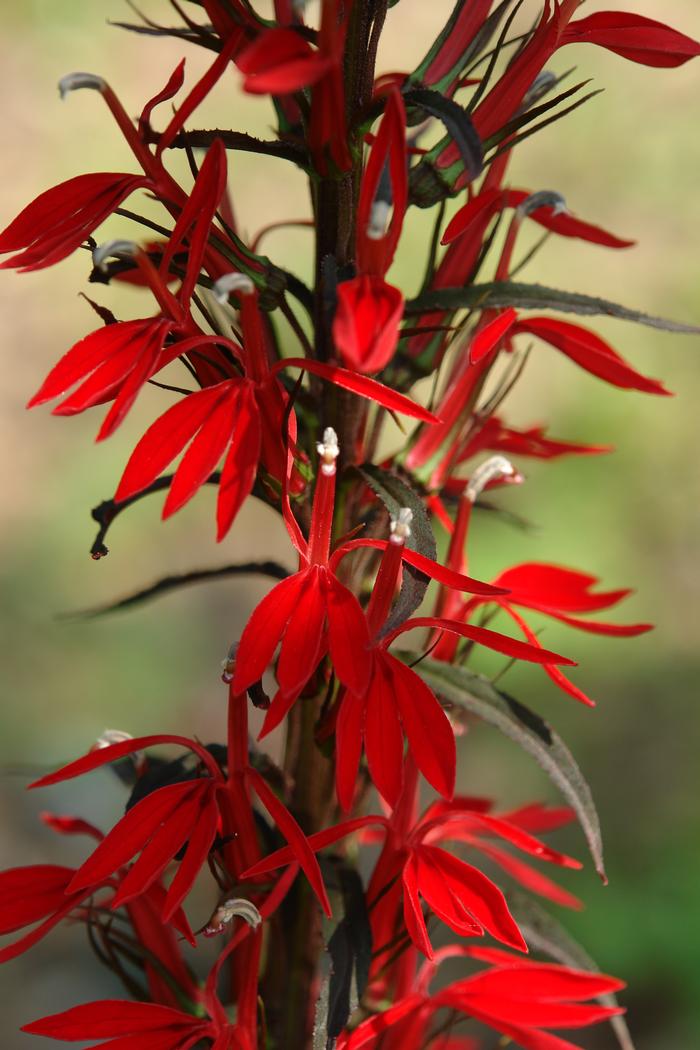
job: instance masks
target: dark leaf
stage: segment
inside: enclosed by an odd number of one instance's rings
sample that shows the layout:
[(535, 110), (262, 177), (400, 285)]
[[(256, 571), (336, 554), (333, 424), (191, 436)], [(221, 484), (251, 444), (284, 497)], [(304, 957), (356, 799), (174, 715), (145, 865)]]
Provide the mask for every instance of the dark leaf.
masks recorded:
[[(554, 917), (549, 914), (541, 904), (519, 890), (515, 889), (507, 894), (510, 909), (530, 949), (544, 954), (558, 963), (572, 968), (598, 972), (600, 967)], [(621, 1050), (635, 1050), (627, 1024), (622, 1016), (615, 1016), (609, 1020)], [(603, 1005), (609, 1007), (620, 1006), (615, 995), (603, 995), (597, 1000)]]
[[(371, 464), (365, 464), (359, 470), (364, 479), (384, 504), (390, 516), (397, 517), (401, 507), (408, 507), (412, 512), (411, 534), (407, 542), (407, 547), (435, 561), (437, 554), (436, 544), (430, 521), (421, 497), (405, 482), (396, 475)], [(395, 629), (413, 614), (423, 600), (429, 581), (427, 576), (410, 566), (404, 564), (403, 581), (401, 590), (384, 627), (383, 634)]]
[(426, 291), (406, 304), (406, 315), (432, 311), (452, 311), (463, 308), (474, 309), (487, 309), (512, 307), (537, 310), (542, 309), (582, 315), (603, 315), (631, 321), (655, 328), (672, 332), (690, 334), (700, 334), (700, 326), (677, 322), (647, 314), (604, 299), (579, 293), (563, 291), (540, 285), (506, 281), (488, 283), (460, 288), (446, 288)]
[(342, 911), (342, 917), (335, 927), (327, 943), (326, 974), (319, 999), (314, 1037), (314, 1050), (333, 1050), (337, 1039), (360, 1001), (368, 981), (372, 952), (372, 935), (362, 881), (357, 871), (334, 857), (322, 861), (325, 881), (334, 898), (334, 912)]
[[(489, 680), (465, 668), (453, 666), (427, 658), (418, 663), (415, 670), (437, 694), (457, 707), (494, 726), (520, 746), (535, 759), (575, 811), (586, 838), (597, 872), (606, 882), (600, 824), (589, 787), (568, 748), (550, 726), (536, 714), (495, 688)], [(407, 663), (412, 663), (420, 654), (402, 654)]]
[(61, 618), (80, 619), (89, 619), (128, 609), (161, 596), (174, 590), (197, 583), (204, 583), (239, 575), (260, 574), (279, 580), (285, 579), (290, 573), (276, 562), (266, 561), (227, 565), (205, 570), (196, 570), (186, 573), (167, 576), (141, 590), (109, 604), (91, 609), (66, 614)]
[(436, 117), (442, 122), (460, 152), (466, 170), (471, 180), (477, 179), (483, 168), (483, 144), (466, 110), (454, 100), (447, 98), (435, 91), (423, 88), (412, 88), (404, 93), (405, 105), (414, 107), (429, 115)]

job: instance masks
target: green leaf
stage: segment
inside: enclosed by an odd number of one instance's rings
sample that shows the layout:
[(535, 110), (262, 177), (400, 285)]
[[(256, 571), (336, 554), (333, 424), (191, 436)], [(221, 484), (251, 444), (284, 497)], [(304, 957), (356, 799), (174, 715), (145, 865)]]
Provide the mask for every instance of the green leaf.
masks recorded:
[[(384, 504), (390, 516), (397, 517), (401, 507), (408, 507), (412, 512), (411, 534), (407, 542), (407, 547), (433, 560), (437, 558), (437, 546), (430, 521), (421, 496), (398, 476), (371, 464), (365, 464), (358, 469), (365, 481)], [(405, 565), (401, 590), (383, 630), (383, 635), (399, 626), (409, 618), (421, 604), (429, 583), (429, 577), (410, 566)]]
[[(602, 880), (606, 882), (601, 831), (597, 813), (589, 787), (569, 750), (561, 739), (541, 717), (505, 693), (495, 688), (489, 680), (469, 670), (426, 658), (416, 665), (415, 670), (434, 692), (460, 709), (478, 717), (501, 731), (535, 759), (574, 810), (586, 838), (596, 869)], [(402, 654), (409, 657), (408, 662), (418, 658), (419, 654)]]
[[(600, 968), (587, 952), (541, 904), (519, 890), (508, 891), (507, 897), (510, 909), (530, 949), (540, 952), (562, 965), (593, 972), (599, 972)], [(621, 1050), (635, 1050), (628, 1027), (623, 1017), (617, 1016), (610, 1019), (610, 1024), (614, 1032)], [(618, 1007), (619, 1003), (615, 995), (602, 995), (597, 1000), (603, 1005), (609, 1007)]]
[(484, 309), (514, 307), (526, 310), (551, 310), (588, 316), (602, 315), (630, 321), (666, 331), (689, 334), (700, 334), (700, 327), (655, 316), (617, 304), (609, 300), (580, 293), (564, 291), (537, 284), (502, 281), (469, 286), (430, 290), (407, 302), (405, 311), (407, 315), (431, 311), (454, 311), (460, 309)]

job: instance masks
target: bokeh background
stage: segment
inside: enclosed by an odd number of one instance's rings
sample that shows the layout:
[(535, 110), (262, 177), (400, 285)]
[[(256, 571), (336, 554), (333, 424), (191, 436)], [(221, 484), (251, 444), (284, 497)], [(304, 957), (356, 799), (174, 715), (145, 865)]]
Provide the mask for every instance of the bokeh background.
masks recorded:
[[(629, 979), (630, 1024), (639, 1050), (692, 1050), (700, 1044), (698, 705), (700, 590), (698, 426), (700, 340), (602, 320), (595, 326), (645, 373), (662, 377), (676, 398), (655, 398), (609, 388), (542, 346), (535, 349), (508, 416), (519, 424), (550, 421), (553, 436), (616, 445), (615, 455), (525, 465), (528, 483), (501, 496), (501, 503), (534, 523), (526, 533), (490, 516), (478, 518), (471, 551), (473, 572), (484, 578), (522, 559), (546, 559), (593, 571), (609, 586), (634, 586), (623, 616), (658, 623), (657, 631), (639, 640), (607, 640), (546, 626), (545, 643), (581, 661), (574, 678), (600, 702), (592, 712), (560, 695), (535, 668), (509, 671), (506, 688), (552, 721), (573, 748), (595, 792), (605, 832), (610, 885), (602, 888), (589, 866), (567, 884), (586, 901), (586, 911), (563, 917), (604, 969)], [(106, 445), (94, 445), (95, 416), (53, 420), (45, 409), (26, 414), (22, 407), (54, 361), (96, 322), (80, 290), (129, 317), (146, 311), (141, 294), (86, 285), (87, 258), (81, 252), (55, 268), (31, 275), (3, 274), (0, 283), (0, 490), (2, 718), (0, 800), (2, 867), (45, 861), (76, 863), (82, 843), (57, 841), (37, 820), (41, 809), (76, 812), (106, 826), (114, 821), (124, 797), (106, 772), (38, 795), (23, 791), (29, 776), (81, 753), (107, 725), (142, 732), (195, 732), (205, 740), (221, 737), (224, 705), (218, 663), (266, 586), (253, 578), (192, 588), (129, 613), (87, 623), (62, 614), (111, 600), (169, 573), (269, 555), (292, 565), (291, 553), (273, 513), (248, 507), (221, 548), (213, 542), (212, 493), (205, 492), (166, 526), (159, 523), (159, 499), (144, 502), (120, 519), (110, 537), (111, 556), (95, 564), (87, 555), (95, 532), (89, 509), (111, 493), (136, 437), (164, 404), (158, 391), (144, 395), (126, 425)], [(561, 191), (575, 213), (640, 242), (633, 250), (615, 253), (574, 241), (552, 241), (526, 272), (527, 279), (599, 294), (648, 310), (700, 323), (699, 64), (668, 71), (638, 67), (598, 48), (566, 48), (550, 65), (559, 72), (574, 65), (606, 93), (520, 148), (511, 173), (515, 185)], [(63, 73), (82, 68), (103, 74), (116, 87), (130, 112), (137, 112), (185, 52), (192, 79), (208, 57), (179, 43), (134, 36), (105, 23), (131, 17), (126, 2), (76, 0), (5, 0), (0, 41), (0, 91), (3, 137), (0, 159), (0, 226), (44, 188), (85, 170), (133, 170), (133, 164), (98, 96), (83, 91), (61, 104), (54, 84)], [(47, 1041), (15, 1033), (21, 1023), (82, 1000), (120, 994), (110, 976), (97, 968), (79, 930), (63, 930), (2, 972), (1, 1046), (9, 1050), (48, 1046)], [(511, 804), (555, 797), (543, 774), (504, 740), (484, 728), (464, 743), (461, 788)], [(251, 235), (267, 221), (309, 215), (304, 182), (287, 163), (232, 156), (231, 185), (239, 223)], [(380, 69), (411, 69), (451, 8), (450, 0), (402, 0), (390, 13)], [(236, 72), (225, 75), (199, 126), (218, 124), (265, 134), (271, 121), (267, 101), (243, 97)], [(700, 9), (694, 0), (620, 0), (614, 5), (591, 0), (588, 11), (617, 7), (661, 18), (699, 39)], [(311, 236), (304, 230), (270, 235), (266, 251), (304, 276), (309, 273)], [(419, 215), (408, 225), (395, 278), (413, 288), (422, 270), (426, 226)], [(573, 829), (560, 844), (586, 859), (581, 835)], [(142, 0), (145, 12), (169, 21), (165, 0)], [(111, 220), (104, 236), (133, 235), (124, 220)], [(613, 1045), (603, 1030), (580, 1041), (589, 1048)], [(529, 18), (540, 5), (527, 1)]]

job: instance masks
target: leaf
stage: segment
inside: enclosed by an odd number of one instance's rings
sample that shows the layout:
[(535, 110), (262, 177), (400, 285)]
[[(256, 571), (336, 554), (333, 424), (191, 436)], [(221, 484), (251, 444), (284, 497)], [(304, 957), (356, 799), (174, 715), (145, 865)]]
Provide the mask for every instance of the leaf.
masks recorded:
[(331, 1050), (362, 996), (368, 981), (372, 950), (372, 934), (362, 881), (356, 870), (345, 866), (340, 866), (338, 873), (344, 909), (344, 914), (327, 944), (332, 963), (330, 977), (327, 1027), (328, 1039), (327, 1048)]
[[(562, 965), (577, 969), (587, 970), (595, 973), (599, 972), (599, 967), (582, 946), (578, 944), (558, 921), (552, 916), (536, 901), (520, 890), (515, 889), (507, 893), (511, 911), (530, 949), (541, 952)], [(621, 1050), (635, 1050), (627, 1024), (622, 1016), (617, 1016), (609, 1019)], [(609, 994), (598, 997), (600, 1003), (609, 1007), (619, 1007), (616, 996)]]
[(682, 334), (700, 334), (700, 326), (678, 322), (647, 314), (615, 303), (605, 299), (578, 293), (559, 290), (537, 284), (502, 281), (469, 286), (430, 290), (407, 302), (405, 311), (407, 315), (429, 311), (452, 311), (463, 308), (474, 309), (487, 309), (513, 307), (524, 309), (544, 309), (584, 315), (603, 315), (634, 322), (658, 329)]
[(483, 144), (467, 111), (454, 100), (426, 88), (412, 88), (404, 94), (406, 104), (437, 118), (442, 122), (458, 149), (470, 181), (476, 180), (483, 168)]
[[(366, 464), (358, 469), (365, 481), (382, 501), (390, 516), (396, 518), (401, 507), (408, 507), (412, 512), (411, 533), (406, 544), (408, 548), (434, 561), (437, 557), (436, 543), (428, 515), (421, 498), (409, 485), (396, 475), (371, 464)], [(399, 626), (414, 613), (421, 604), (430, 580), (429, 576), (405, 563), (401, 590), (381, 633), (385, 634)]]
[[(603, 881), (607, 881), (604, 867), (602, 839), (598, 815), (587, 783), (569, 750), (561, 739), (541, 717), (493, 686), (489, 680), (464, 668), (452, 666), (426, 658), (416, 665), (414, 669), (433, 691), (458, 707), (478, 717), (499, 730), (518, 744), (536, 760), (574, 810), (584, 833), (597, 871)], [(402, 657), (410, 663), (420, 655), (403, 653)]]
[(161, 596), (179, 588), (197, 583), (204, 583), (240, 575), (259, 574), (278, 580), (286, 579), (291, 573), (275, 562), (265, 561), (226, 565), (210, 569), (196, 570), (186, 573), (166, 576), (143, 589), (118, 600), (99, 607), (64, 614), (60, 619), (92, 619), (127, 609)]
[[(334, 911), (342, 911), (342, 917), (327, 940), (325, 952), (321, 962), (322, 978), (315, 1016), (313, 1050), (334, 1050), (337, 1038), (346, 1026), (350, 1016), (354, 1013), (367, 985), (372, 953), (372, 935), (361, 878), (355, 869), (347, 866), (338, 857), (331, 857), (323, 861), (322, 870), (332, 898)], [(330, 925), (326, 919), (324, 926)]]

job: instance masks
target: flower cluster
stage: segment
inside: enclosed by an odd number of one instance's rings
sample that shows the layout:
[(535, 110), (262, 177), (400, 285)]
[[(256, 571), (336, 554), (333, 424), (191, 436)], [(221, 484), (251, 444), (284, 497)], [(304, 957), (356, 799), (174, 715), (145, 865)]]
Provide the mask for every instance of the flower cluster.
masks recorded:
[[(285, 524), (296, 572), (269, 561), (257, 568), (275, 579), (223, 664), (229, 711), (225, 744), (162, 733), (140, 738), (109, 731), (81, 757), (31, 786), (45, 787), (110, 765), (129, 789), (124, 814), (106, 834), (77, 817), (44, 814), (48, 828), (89, 842), (77, 868), (37, 864), (0, 873), (0, 932), (17, 935), (0, 950), (0, 961), (16, 957), (66, 919), (84, 923), (101, 959), (122, 979), (133, 1000), (90, 1002), (26, 1025), (24, 1031), (61, 1040), (95, 1040), (110, 1050), (283, 1050), (475, 1048), (489, 1045), (483, 1026), (528, 1050), (574, 1050), (575, 1044), (552, 1032), (608, 1020), (628, 1040), (614, 994), (623, 983), (599, 973), (563, 939), (538, 940), (539, 898), (570, 909), (581, 903), (538, 866), (582, 867), (541, 838), (578, 817), (603, 878), (600, 832), (588, 788), (568, 749), (541, 718), (467, 665), (483, 649), (539, 666), (561, 691), (591, 707), (592, 702), (562, 669), (575, 661), (544, 646), (531, 613), (583, 631), (620, 638), (639, 635), (651, 626), (596, 620), (630, 592), (600, 589), (590, 572), (537, 561), (510, 566), (489, 583), (468, 575), (467, 542), (473, 519), (494, 489), (523, 482), (520, 461), (611, 451), (508, 422), (502, 406), (524, 372), (530, 347), (547, 345), (599, 380), (625, 390), (667, 394), (588, 327), (556, 315), (605, 313), (676, 330), (692, 330), (596, 298), (518, 281), (523, 231), (574, 239), (619, 252), (633, 243), (575, 215), (558, 192), (512, 186), (508, 175), (513, 149), (590, 98), (557, 71), (558, 52), (584, 41), (648, 67), (674, 67), (700, 54), (700, 45), (665, 25), (633, 13), (602, 12), (577, 18), (580, 0), (541, 0), (523, 31), (516, 0), (459, 0), (416, 70), (375, 75), (381, 31), (401, 32), (401, 9), (381, 0), (321, 0), (317, 24), (302, 0), (275, 0), (272, 22), (246, 0), (194, 0), (195, 14), (173, 2), (179, 25), (147, 24), (149, 35), (173, 36), (213, 56), (204, 75), (186, 88), (184, 59), (133, 121), (112, 87), (96, 74), (73, 73), (60, 80), (61, 95), (87, 88), (100, 95), (133, 155), (133, 171), (80, 174), (38, 196), (0, 235), (1, 266), (36, 271), (87, 249), (93, 283), (130, 282), (151, 297), (142, 317), (122, 318), (95, 302), (101, 325), (64, 353), (30, 401), (65, 417), (97, 408), (101, 441), (123, 424), (136, 399), (158, 398), (167, 405), (136, 443), (111, 500), (100, 509), (99, 557), (109, 523), (136, 500), (164, 490), (166, 519), (208, 485), (217, 486), (216, 536), (224, 541), (249, 496), (265, 502)], [(258, 252), (238, 231), (229, 192), (226, 157), (237, 150), (255, 151), (271, 164), (294, 165), (309, 176), (316, 273), (311, 286)], [(508, 812), (457, 790), (457, 738), (476, 721), (495, 726), (539, 760), (566, 800), (561, 808), (533, 803)], [(197, 111), (233, 65), (244, 91), (271, 101), (277, 134), (266, 142), (238, 130), (197, 130)], [(417, 288), (403, 290), (388, 279), (409, 209), (432, 209), (437, 217)], [(279, 766), (249, 736), (250, 705), (265, 710), (259, 739), (284, 724), (287, 740)], [(193, 923), (189, 895), (198, 879), (210, 887), (209, 918)], [(144, 192), (162, 207), (161, 225), (122, 205)], [(175, 179), (167, 159), (184, 148), (194, 173), (190, 186)], [(126, 238), (100, 243), (96, 235), (107, 216), (122, 215)], [(220, 948), (207, 974), (189, 950), (211, 937)], [(431, 376), (433, 393), (427, 406), (413, 386)], [(446, 959), (462, 969), (451, 983), (437, 974)], [(391, 418), (400, 424), (404, 440), (384, 434)], [(526, 957), (554, 947), (552, 963)]]

